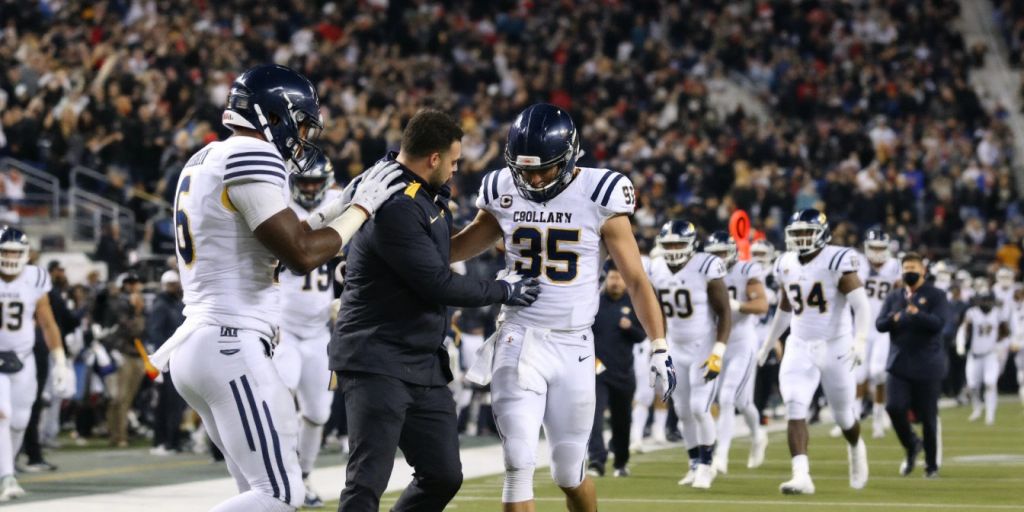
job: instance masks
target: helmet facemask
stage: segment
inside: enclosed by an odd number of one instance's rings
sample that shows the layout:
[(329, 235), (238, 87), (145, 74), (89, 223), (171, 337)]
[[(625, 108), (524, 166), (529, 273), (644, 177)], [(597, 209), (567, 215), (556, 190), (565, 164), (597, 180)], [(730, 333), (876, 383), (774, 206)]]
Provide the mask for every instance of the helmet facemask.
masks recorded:
[(663, 251), (663, 257), (668, 265), (676, 267), (685, 265), (695, 252), (696, 248), (696, 241), (695, 237), (682, 237), (674, 236), (667, 240), (660, 240), (659, 243)]
[(871, 240), (864, 242), (864, 252), (866, 257), (871, 264), (877, 265), (881, 265), (887, 262), (890, 258), (889, 246), (887, 242), (875, 240)]
[(795, 221), (785, 228), (785, 241), (787, 250), (795, 252), (801, 255), (806, 255), (822, 248), (827, 244), (830, 237), (826, 234), (826, 230), (823, 225), (800, 221)]
[(0, 245), (0, 273), (7, 276), (16, 276), (20, 274), (27, 264), (29, 259), (29, 246), (15, 242), (6, 242)]
[[(582, 155), (577, 137), (574, 137), (564, 154), (555, 159), (547, 162), (542, 162), (540, 157), (525, 155), (517, 155), (513, 157), (506, 147), (505, 160), (512, 174), (514, 183), (526, 199), (537, 202), (547, 202), (556, 196), (570, 184), (577, 159)], [(558, 170), (550, 181), (539, 186), (532, 185), (529, 174), (550, 170), (553, 166)]]

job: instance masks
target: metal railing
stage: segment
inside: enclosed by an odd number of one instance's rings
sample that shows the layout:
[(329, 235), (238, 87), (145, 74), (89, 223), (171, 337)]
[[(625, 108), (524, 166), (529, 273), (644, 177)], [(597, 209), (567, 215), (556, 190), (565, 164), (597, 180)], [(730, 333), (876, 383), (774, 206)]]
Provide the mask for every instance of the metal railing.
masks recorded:
[[(19, 203), (26, 206), (47, 208), (47, 215), (43, 216), (46, 220), (59, 218), (61, 214), (61, 188), (58, 178), (47, 172), (15, 159), (7, 157), (0, 159), (0, 169), (6, 170), (12, 168), (18, 170), (25, 179), (25, 194), (24, 199), (19, 200)], [(33, 218), (29, 216), (25, 220)]]
[[(123, 239), (130, 243), (134, 242), (136, 223), (135, 214), (127, 206), (86, 189), (84, 180), (95, 180), (90, 189), (100, 191), (105, 186), (110, 186), (109, 180), (103, 175), (85, 167), (75, 167), (71, 174), (71, 186), (68, 192), (68, 212), (72, 227), (71, 232), (72, 240), (76, 242), (98, 242), (103, 233), (104, 226), (115, 221), (120, 226)], [(94, 185), (101, 185), (98, 189)]]

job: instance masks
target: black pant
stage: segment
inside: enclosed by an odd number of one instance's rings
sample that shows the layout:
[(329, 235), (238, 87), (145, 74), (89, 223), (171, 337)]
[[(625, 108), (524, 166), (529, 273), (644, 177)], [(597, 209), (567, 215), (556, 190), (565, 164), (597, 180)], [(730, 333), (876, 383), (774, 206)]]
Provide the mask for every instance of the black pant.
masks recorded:
[(904, 448), (909, 451), (919, 440), (913, 429), (908, 418), (908, 411), (913, 410), (917, 419), (923, 424), (923, 442), (927, 469), (937, 469), (937, 437), (938, 403), (942, 381), (938, 379), (920, 380), (908, 379), (889, 373), (886, 385), (887, 395), (886, 409), (890, 417), (893, 428)]
[[(28, 458), (28, 464), (40, 463), (44, 461), (39, 436), (39, 422), (42, 409), (46, 404), (41, 400), (41, 396), (48, 379), (49, 369), (49, 349), (38, 335), (34, 348), (34, 357), (36, 365), (37, 392), (31, 410), (29, 422), (26, 428), (23, 445), (23, 451)], [(58, 397), (53, 396), (51, 400), (62, 400)]]
[[(753, 403), (758, 410), (763, 422), (772, 415), (766, 413), (769, 402), (773, 395), (777, 392), (779, 371), (780, 366), (777, 360), (771, 360), (766, 364), (757, 370), (755, 377), (755, 385)], [(775, 358), (774, 354), (771, 358)]]
[(351, 453), (348, 461), (346, 487), (341, 493), (338, 511), (350, 512), (378, 511), (381, 496), (390, 478), (397, 449), (401, 448), (406, 460), (415, 470), (413, 480), (393, 507), (393, 511), (442, 511), (461, 486), (463, 477), (459, 451), (455, 403), (449, 388), (442, 386), (432, 387), (412, 385), (388, 376), (344, 371), (341, 376), (341, 385), (344, 395)]
[(158, 393), (158, 402), (154, 422), (154, 446), (162, 445), (166, 448), (172, 450), (181, 450), (181, 437), (180, 427), (185, 409), (187, 404), (174, 387), (170, 372), (163, 372), (163, 382), (159, 384)]
[(603, 467), (606, 463), (609, 451), (605, 445), (603, 435), (604, 413), (606, 409), (610, 409), (612, 434), (610, 445), (614, 453), (614, 467), (618, 469), (627, 466), (629, 454), (632, 400), (636, 386), (622, 389), (611, 385), (601, 376), (596, 377), (596, 399), (595, 416), (589, 443), (589, 458), (592, 464), (597, 463)]

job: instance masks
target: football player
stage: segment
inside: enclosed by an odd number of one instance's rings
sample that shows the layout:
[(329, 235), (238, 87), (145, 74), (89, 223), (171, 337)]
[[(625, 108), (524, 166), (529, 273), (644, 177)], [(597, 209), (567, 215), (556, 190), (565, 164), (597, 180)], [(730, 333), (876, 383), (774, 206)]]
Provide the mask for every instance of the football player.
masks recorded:
[[(794, 213), (785, 230), (787, 252), (775, 262), (774, 273), (781, 291), (780, 302), (768, 336), (761, 347), (759, 361), (764, 362), (781, 334), (789, 327), (790, 331), (780, 369), (780, 388), (787, 411), (789, 445), (792, 458), (792, 479), (781, 484), (779, 489), (786, 494), (813, 494), (815, 489), (811, 478), (807, 450), (808, 442), (807, 413), (816, 389), (820, 383), (848, 445), (849, 483), (853, 489), (862, 489), (868, 481), (867, 453), (855, 408), (855, 367), (862, 363), (871, 322), (871, 307), (858, 275), (860, 259), (855, 249), (830, 245), (831, 234), (826, 216), (813, 208)], [(852, 307), (857, 329), (851, 334), (851, 319), (848, 304)]]
[(724, 358), (718, 400), (720, 408), (717, 426), (717, 443), (713, 459), (713, 467), (717, 473), (727, 474), (728, 470), (728, 455), (731, 444), (737, 410), (743, 415), (751, 435), (751, 446), (748, 460), (763, 460), (768, 438), (760, 423), (760, 416), (753, 399), (758, 344), (753, 326), (759, 317), (768, 313), (769, 307), (763, 281), (763, 269), (758, 261), (739, 262), (736, 243), (726, 231), (715, 231), (706, 241), (704, 251), (725, 261), (727, 272), (724, 281), (729, 294), (731, 332)]
[(30, 246), (27, 236), (17, 229), (3, 225), (0, 229), (0, 342), (0, 503), (25, 495), (14, 475), (14, 461), (21, 447), (37, 391), (35, 360), (33, 353), (36, 327), (40, 328), (53, 362), (52, 384), (56, 394), (63, 394), (74, 382), (67, 362), (60, 333), (49, 302), (51, 283), (49, 273), (35, 265), (28, 265)]
[(657, 300), (643, 269), (639, 251), (629, 220), (636, 204), (632, 185), (625, 176), (612, 170), (577, 167), (576, 162), (580, 154), (578, 132), (568, 113), (550, 104), (536, 104), (522, 111), (510, 126), (505, 153), (507, 167), (485, 175), (476, 201), (479, 211), (472, 223), (452, 239), (451, 261), (468, 260), (503, 239), (508, 266), (523, 276), (540, 279), (543, 293), (531, 307), (503, 307), (496, 334), (484, 345), (493, 348), (493, 358), (479, 358), (477, 365), (491, 365), (475, 383), (484, 384), (490, 376), (493, 412), (501, 437), (506, 469), (502, 500), (505, 511), (534, 510), (533, 477), (539, 429), (543, 425), (551, 451), (551, 475), (565, 495), (570, 511), (596, 511), (596, 493), (592, 479), (585, 477), (584, 466), (595, 407), (595, 367), (592, 328), (598, 305), (598, 279), (601, 269), (600, 246), (603, 242), (625, 281), (639, 320), (652, 341), (650, 385), (662, 379), (668, 392), (674, 387), (674, 375)]
[[(311, 508), (323, 507), (323, 501), (307, 480), (320, 450), (324, 425), (329, 418), (333, 394), (329, 389), (331, 375), (325, 355), (330, 337), (330, 309), (334, 294), (334, 274), (332, 262), (326, 262), (303, 276), (278, 269), (281, 296), (280, 343), (275, 349), (273, 361), (286, 387), (295, 397), (299, 412), (298, 455), (305, 490), (304, 507)], [(320, 152), (315, 152), (312, 166), (302, 173), (289, 161), (291, 198), (288, 205), (300, 219), (305, 219), (333, 202), (341, 192), (334, 187), (334, 169), (329, 159)]]
[(948, 292), (953, 283), (953, 271), (950, 265), (944, 261), (939, 261), (930, 266), (929, 273), (936, 277), (933, 285), (942, 290)]
[(1010, 310), (1010, 351), (1015, 354), (1015, 358), (1016, 376), (1019, 388), (1018, 392), (1022, 405), (1024, 405), (1024, 286), (1017, 284), (1015, 288)]
[(680, 377), (678, 386), (672, 396), (675, 409), (680, 422), (690, 461), (688, 471), (678, 483), (702, 489), (709, 489), (715, 475), (712, 466), (716, 432), (711, 410), (720, 382), (717, 378), (722, 369), (722, 363), (731, 329), (730, 299), (724, 278), (726, 274), (725, 262), (711, 254), (697, 252), (697, 230), (690, 221), (670, 220), (662, 228), (656, 240), (663, 251), (662, 257), (652, 261), (649, 276), (661, 303), (671, 345), (670, 352)]
[(879, 333), (873, 322), (878, 315), (887, 296), (899, 283), (902, 271), (898, 261), (890, 251), (891, 237), (880, 229), (869, 229), (865, 235), (864, 254), (868, 264), (862, 266), (860, 274), (871, 308), (871, 322), (868, 335), (866, 361), (857, 367), (857, 399), (854, 406), (859, 409), (864, 396), (870, 392), (874, 404), (872, 411), (872, 438), (884, 438), (888, 417), (885, 408), (885, 382), (887, 373), (886, 369), (890, 344), (889, 333)]
[[(751, 259), (759, 263), (763, 272), (764, 289), (769, 306), (769, 311), (765, 314), (760, 316), (754, 326), (755, 332), (755, 339), (759, 341), (766, 338), (778, 303), (778, 288), (771, 270), (777, 256), (775, 248), (768, 240), (756, 240), (751, 245)], [(771, 396), (778, 385), (779, 358), (782, 353), (781, 344), (777, 344), (777, 350), (771, 350), (766, 364), (760, 367), (755, 374), (755, 402), (763, 419), (763, 412)], [(759, 467), (763, 464), (765, 454), (752, 451), (748, 459), (747, 467), (751, 469)]]
[(316, 89), (307, 78), (284, 66), (262, 65), (244, 71), (232, 85), (221, 122), (234, 132), (228, 139), (207, 144), (186, 163), (179, 178), (174, 205), (178, 265), (184, 292), (185, 322), (151, 359), (158, 369), (168, 365), (179, 393), (199, 415), (210, 437), (221, 451), (241, 493), (215, 507), (223, 512), (291, 511), (303, 503), (304, 492), (297, 452), (297, 424), (293, 399), (271, 362), (279, 315), (279, 294), (273, 279), (278, 260), (289, 270), (305, 276), (339, 254), (342, 247), (387, 198), (403, 185), (388, 185), (402, 172), (393, 164), (382, 163), (365, 173), (350, 205), (336, 199), (302, 222), (288, 204), (288, 161), (304, 173), (314, 167), (319, 150), (311, 141), (323, 126)]
[(956, 336), (956, 349), (959, 356), (967, 355), (966, 372), (967, 387), (973, 402), (973, 410), (968, 421), (977, 421), (984, 411), (986, 425), (993, 425), (998, 401), (997, 381), (1001, 371), (998, 359), (998, 352), (1008, 334), (1008, 329), (996, 304), (995, 296), (989, 292), (976, 296), (975, 304), (967, 309)]

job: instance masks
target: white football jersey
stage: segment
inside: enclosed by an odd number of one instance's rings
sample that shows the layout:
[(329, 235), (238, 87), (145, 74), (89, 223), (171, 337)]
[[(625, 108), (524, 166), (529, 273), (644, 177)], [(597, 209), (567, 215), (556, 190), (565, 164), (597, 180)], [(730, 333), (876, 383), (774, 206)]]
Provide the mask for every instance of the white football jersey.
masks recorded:
[(775, 263), (774, 273), (781, 292), (785, 294), (792, 308), (791, 332), (797, 338), (808, 341), (830, 340), (851, 335), (852, 327), (851, 312), (844, 294), (839, 291), (838, 284), (843, 275), (848, 272), (858, 272), (862, 261), (857, 252), (849, 248), (827, 245), (809, 262), (802, 264), (796, 252), (785, 252)]
[(502, 231), (506, 253), (506, 265), (526, 277), (537, 277), (541, 283), (541, 295), (530, 307), (503, 307), (502, 312), (506, 321), (526, 326), (559, 330), (575, 330), (589, 328), (593, 323), (598, 307), (598, 282), (602, 264), (600, 257), (601, 229), (606, 220), (616, 215), (633, 213), (635, 202), (632, 184), (625, 176), (612, 170), (577, 167), (577, 174), (565, 190), (546, 203), (539, 203), (524, 198), (515, 186), (511, 172), (508, 168), (490, 172), (483, 180), (475, 205), (496, 217)]
[(999, 340), (999, 327), (1001, 320), (1001, 311), (997, 308), (993, 308), (990, 312), (984, 313), (978, 306), (971, 306), (965, 313), (964, 321), (970, 323), (970, 353), (979, 356), (987, 354), (997, 347), (996, 345)]
[(0, 280), (0, 351), (31, 352), (35, 342), (35, 316), (37, 301), (50, 291), (52, 286), (49, 275), (44, 269), (33, 265), (28, 265), (10, 282)]
[[(280, 324), (281, 329), (301, 339), (311, 338), (327, 331), (330, 318), (330, 304), (334, 297), (334, 278), (330, 262), (326, 262), (306, 275), (298, 275), (285, 269), (278, 269), (278, 280), (280, 284), (281, 302), (281, 313)], [(299, 219), (305, 219), (311, 214), (322, 209), (341, 194), (341, 189), (328, 189), (320, 205), (312, 211), (308, 211), (293, 200), (288, 203)]]
[(996, 308), (1002, 316), (1001, 320), (1009, 323), (1013, 312), (1013, 299), (1014, 289), (1012, 286), (1008, 287), (1004, 287), (998, 284), (994, 284), (992, 287), (992, 292), (996, 299)]
[(700, 345), (715, 337), (717, 324), (714, 312), (710, 307), (707, 290), (709, 280), (725, 278), (726, 274), (725, 265), (721, 259), (710, 254), (699, 252), (694, 254), (676, 273), (672, 271), (663, 258), (652, 259), (649, 276), (665, 315), (668, 339), (679, 346)]
[(1011, 337), (1015, 343), (1024, 344), (1024, 302), (1012, 301), (1009, 306), (1010, 316), (1009, 325)]
[(289, 199), (285, 165), (274, 145), (252, 137), (235, 136), (208, 144), (186, 163), (179, 178), (175, 202), (175, 227), (179, 271), (184, 292), (184, 315), (205, 323), (254, 330), (271, 337), (279, 314), (279, 295), (274, 280), (277, 259), (254, 235), (243, 217), (231, 203), (227, 189), (231, 185), (260, 181), (280, 187), (283, 204)]
[[(747, 302), (751, 299), (747, 295), (747, 286), (750, 281), (763, 281), (764, 271), (759, 263), (752, 261), (737, 261), (728, 270), (724, 279), (731, 298), (741, 303)], [(751, 314), (733, 313), (731, 317), (731, 327), (730, 340), (750, 340), (755, 338), (754, 325), (759, 319)]]
[[(897, 259), (891, 258), (877, 269), (864, 257), (860, 268), (859, 276), (864, 287), (871, 309), (872, 319), (877, 318), (882, 308), (886, 298), (902, 277), (901, 268)], [(872, 321), (872, 331), (877, 332)]]

